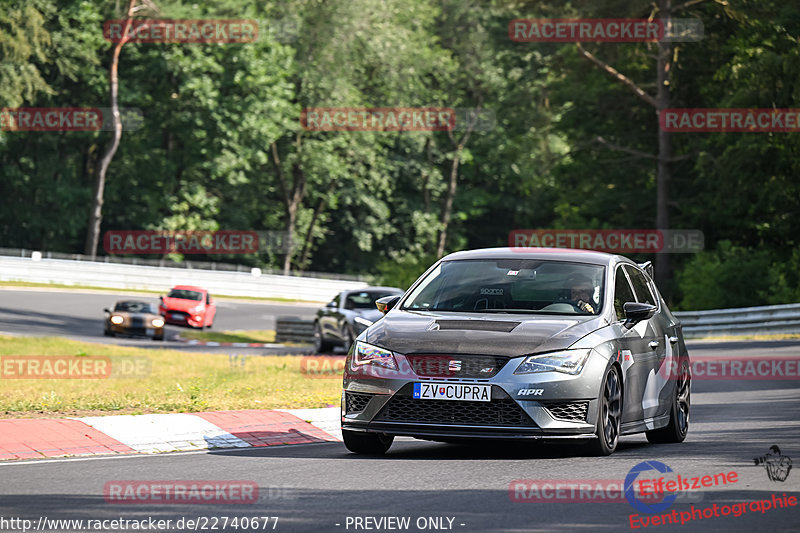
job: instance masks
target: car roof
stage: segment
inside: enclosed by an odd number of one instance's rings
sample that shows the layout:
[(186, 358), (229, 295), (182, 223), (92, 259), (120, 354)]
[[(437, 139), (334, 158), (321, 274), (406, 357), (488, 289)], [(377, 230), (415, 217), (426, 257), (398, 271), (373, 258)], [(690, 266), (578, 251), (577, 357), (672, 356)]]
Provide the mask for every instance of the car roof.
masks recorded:
[(589, 250), (562, 248), (551, 248), (529, 247), (520, 248), (502, 247), (500, 248), (488, 248), (455, 252), (445, 256), (442, 260), (447, 261), (481, 259), (543, 259), (557, 261), (575, 262), (602, 265), (608, 265), (623, 261), (636, 265), (632, 261), (622, 256)]

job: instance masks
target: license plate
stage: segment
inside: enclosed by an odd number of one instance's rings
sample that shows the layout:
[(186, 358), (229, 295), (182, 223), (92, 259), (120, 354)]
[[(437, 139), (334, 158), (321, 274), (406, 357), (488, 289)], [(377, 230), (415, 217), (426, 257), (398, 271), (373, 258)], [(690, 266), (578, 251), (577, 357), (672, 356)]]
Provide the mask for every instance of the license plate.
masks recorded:
[(147, 328), (146, 331), (146, 335), (151, 336), (154, 334), (154, 329), (152, 328)]
[(462, 384), (448, 383), (432, 383), (414, 383), (412, 398), (417, 399), (450, 400), (465, 401), (482, 401), (487, 402), (491, 401), (491, 385)]

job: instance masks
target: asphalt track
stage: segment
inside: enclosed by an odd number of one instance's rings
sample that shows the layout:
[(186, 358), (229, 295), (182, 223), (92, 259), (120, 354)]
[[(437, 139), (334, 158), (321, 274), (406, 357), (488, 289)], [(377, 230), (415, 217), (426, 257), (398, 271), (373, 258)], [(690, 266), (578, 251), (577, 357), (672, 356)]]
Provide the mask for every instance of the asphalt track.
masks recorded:
[[(166, 326), (165, 342), (155, 342), (150, 339), (127, 337), (103, 337), (103, 308), (112, 308), (115, 302), (124, 299), (134, 299), (158, 304), (158, 297), (149, 294), (93, 291), (84, 292), (69, 290), (47, 289), (14, 289), (0, 288), (0, 331), (17, 335), (58, 336), (85, 342), (98, 342), (147, 348), (165, 347), (195, 351), (263, 351), (263, 349), (189, 346), (178, 342), (176, 338), (185, 328), (174, 326)], [(217, 311), (213, 330), (274, 330), (277, 316), (313, 317), (320, 304), (265, 302), (216, 298)]]
[[(665, 512), (710, 508), (772, 498), (772, 494), (800, 497), (800, 471), (792, 470), (785, 482), (769, 481), (764, 466), (756, 466), (753, 459), (777, 444), (784, 455), (800, 461), (800, 387), (797, 380), (771, 381), (726, 381), (694, 380), (690, 432), (684, 444), (649, 445), (642, 435), (624, 437), (616, 454), (605, 458), (586, 457), (579, 447), (550, 444), (508, 444), (458, 445), (399, 439), (384, 458), (367, 458), (349, 454), (340, 443), (331, 443), (237, 450), (102, 458), (42, 460), (0, 464), (0, 517), (27, 518), (36, 524), (40, 517), (83, 519), (172, 519), (206, 517), (279, 517), (275, 531), (420, 531), (416, 521), (428, 517), (446, 517), (443, 530), (479, 532), (546, 532), (631, 530), (630, 515), (640, 513), (626, 501), (585, 503), (560, 500), (547, 503), (513, 502), (508, 489), (514, 480), (624, 480), (630, 469), (644, 461), (660, 461), (685, 478), (736, 471), (737, 482), (684, 495)], [(258, 502), (247, 505), (216, 504), (106, 503), (103, 491), (105, 483), (120, 480), (249, 480), (261, 487)], [(719, 516), (679, 525), (649, 526), (647, 531), (798, 531), (799, 506), (763, 512), (749, 509), (741, 516)], [(690, 345), (690, 354), (698, 358), (714, 356), (779, 357), (800, 355), (800, 341)], [(399, 529), (354, 527), (356, 517), (410, 517), (410, 527)], [(78, 529), (62, 528), (48, 531), (73, 531)], [(241, 531), (228, 525), (225, 531)]]

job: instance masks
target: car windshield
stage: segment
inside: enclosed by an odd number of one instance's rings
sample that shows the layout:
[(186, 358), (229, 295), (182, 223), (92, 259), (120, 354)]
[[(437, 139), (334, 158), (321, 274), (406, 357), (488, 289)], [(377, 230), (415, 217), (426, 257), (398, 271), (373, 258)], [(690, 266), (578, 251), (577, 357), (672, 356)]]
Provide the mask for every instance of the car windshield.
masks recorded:
[(375, 301), (380, 298), (398, 293), (390, 291), (363, 291), (348, 294), (345, 301), (345, 309), (376, 309)]
[(604, 266), (598, 265), (542, 260), (520, 259), (500, 259), (496, 260), (459, 260), (442, 262), (417, 286), (403, 305), (403, 309), (416, 310), (470, 312), (497, 312), (596, 315), (601, 311), (604, 291)]
[(132, 301), (130, 302), (118, 302), (115, 306), (114, 311), (119, 312), (142, 313), (158, 314), (158, 313), (154, 306), (148, 303)]
[(168, 295), (169, 298), (173, 298), (189, 300), (200, 301), (203, 299), (202, 293), (194, 291), (189, 290), (177, 289), (171, 289)]

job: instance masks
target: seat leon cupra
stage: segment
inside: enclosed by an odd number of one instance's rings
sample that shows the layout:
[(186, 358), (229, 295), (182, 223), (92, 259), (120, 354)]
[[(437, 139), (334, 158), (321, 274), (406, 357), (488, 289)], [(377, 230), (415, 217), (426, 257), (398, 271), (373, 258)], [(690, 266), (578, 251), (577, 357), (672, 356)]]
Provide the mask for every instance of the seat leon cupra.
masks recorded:
[(469, 439), (564, 439), (585, 444), (593, 454), (608, 455), (615, 451), (621, 435), (645, 432), (649, 442), (683, 442), (688, 431), (690, 400), (690, 364), (679, 321), (672, 314), (652, 281), (650, 264), (639, 265), (622, 256), (589, 251), (537, 248), (499, 248), (458, 252), (444, 257), (427, 270), (404, 295), (384, 297), (376, 302), (385, 315), (359, 335), (348, 353), (344, 368), (341, 422), (345, 446), (354, 453), (384, 454), (398, 435), (445, 442)]

